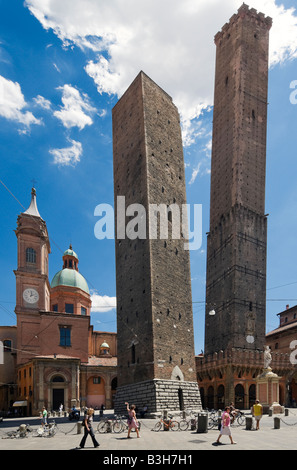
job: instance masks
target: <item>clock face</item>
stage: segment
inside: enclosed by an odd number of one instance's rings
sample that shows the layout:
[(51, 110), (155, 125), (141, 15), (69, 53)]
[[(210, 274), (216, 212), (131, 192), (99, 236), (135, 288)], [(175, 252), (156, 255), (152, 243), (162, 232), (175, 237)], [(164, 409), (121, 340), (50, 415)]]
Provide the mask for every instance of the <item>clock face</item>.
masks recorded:
[(35, 289), (31, 288), (26, 288), (23, 293), (23, 297), (26, 302), (31, 304), (35, 304), (39, 299), (39, 295), (37, 291)]

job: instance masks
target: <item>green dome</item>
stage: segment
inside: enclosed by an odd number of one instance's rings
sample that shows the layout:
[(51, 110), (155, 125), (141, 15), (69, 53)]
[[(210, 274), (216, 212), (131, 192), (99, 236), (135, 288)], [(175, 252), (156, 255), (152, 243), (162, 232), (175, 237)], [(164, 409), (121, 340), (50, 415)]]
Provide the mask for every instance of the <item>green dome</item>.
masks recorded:
[(71, 249), (73, 248), (71, 248), (67, 249), (64, 253), (63, 256), (72, 256), (78, 259), (78, 257), (76, 253)]
[[(53, 288), (59, 286), (67, 286), (79, 288), (89, 294), (89, 290), (88, 285), (85, 279), (80, 273), (73, 269), (64, 268), (55, 275), (51, 283), (51, 288)], [(69, 251), (71, 250), (66, 250)]]

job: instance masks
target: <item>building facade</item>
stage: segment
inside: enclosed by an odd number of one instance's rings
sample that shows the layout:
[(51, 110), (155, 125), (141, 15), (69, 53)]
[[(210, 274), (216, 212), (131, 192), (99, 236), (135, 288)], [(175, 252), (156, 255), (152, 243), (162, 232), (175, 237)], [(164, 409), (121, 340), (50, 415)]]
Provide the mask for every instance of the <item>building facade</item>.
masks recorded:
[(266, 343), (269, 347), (271, 351), (272, 361), (271, 367), (275, 373), (282, 378), (280, 382), (280, 397), (284, 404), (295, 407), (297, 406), (297, 305), (290, 308), (288, 304), (285, 310), (279, 313), (279, 327), (267, 333), (266, 338)]
[[(71, 245), (63, 254), (62, 269), (57, 272), (50, 283), (48, 275), (48, 264), (50, 251), (50, 244), (46, 224), (38, 212), (35, 189), (32, 189), (31, 202), (28, 209), (18, 216), (16, 232), (18, 249), (18, 265), (15, 271), (16, 281), (16, 308), (17, 324), (15, 328), (14, 357), (15, 363), (14, 372), (16, 391), (14, 406), (20, 406), (23, 414), (32, 415), (38, 414), (44, 405), (49, 410), (57, 410), (62, 404), (65, 411), (75, 407), (87, 406), (112, 408), (117, 384), (117, 354), (116, 333), (96, 332), (90, 322), (91, 298), (87, 282), (79, 271), (79, 260)], [(11, 406), (11, 400), (7, 400), (6, 407)]]
[[(200, 399), (195, 372), (193, 318), (192, 309), (189, 251), (185, 250), (185, 240), (180, 219), (176, 220), (174, 209), (178, 208), (180, 218), (182, 205), (186, 203), (184, 164), (179, 114), (169, 95), (141, 71), (113, 109), (114, 175), (115, 201), (116, 206), (115, 217), (117, 231), (116, 246), (117, 327), (118, 349), (118, 387), (116, 401), (116, 410), (123, 410), (125, 401), (134, 402), (137, 398), (138, 406), (148, 405), (150, 412), (158, 412), (165, 409), (174, 410), (185, 407), (200, 408)], [(160, 224), (153, 225), (153, 217), (160, 217)], [(161, 225), (169, 231), (161, 234)]]
[(17, 330), (15, 326), (0, 326), (0, 398), (0, 413), (6, 412), (8, 408), (12, 409), (13, 404), (16, 400), (17, 394), (17, 386), (16, 363)]

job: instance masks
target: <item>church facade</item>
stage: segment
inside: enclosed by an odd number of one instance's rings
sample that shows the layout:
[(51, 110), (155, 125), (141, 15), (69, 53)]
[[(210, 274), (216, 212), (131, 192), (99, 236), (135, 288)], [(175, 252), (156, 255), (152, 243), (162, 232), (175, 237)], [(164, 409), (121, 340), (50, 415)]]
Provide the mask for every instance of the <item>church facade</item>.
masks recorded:
[[(62, 269), (56, 273), (51, 282), (48, 276), (48, 266), (51, 249), (46, 224), (38, 212), (35, 189), (32, 188), (30, 207), (18, 216), (16, 232), (18, 253), (18, 268), (14, 271), (16, 280), (16, 308), (17, 324), (14, 330), (14, 343), (11, 351), (14, 351), (14, 373), (16, 388), (14, 395), (14, 406), (22, 407), (22, 414), (37, 415), (44, 405), (48, 410), (58, 410), (61, 404), (66, 412), (74, 406), (79, 407), (87, 406), (112, 408), (117, 384), (117, 358), (116, 333), (111, 333), (94, 331), (90, 322), (91, 300), (88, 284), (78, 268), (79, 258), (71, 246), (62, 254)], [(11, 407), (11, 398), (6, 406)]]

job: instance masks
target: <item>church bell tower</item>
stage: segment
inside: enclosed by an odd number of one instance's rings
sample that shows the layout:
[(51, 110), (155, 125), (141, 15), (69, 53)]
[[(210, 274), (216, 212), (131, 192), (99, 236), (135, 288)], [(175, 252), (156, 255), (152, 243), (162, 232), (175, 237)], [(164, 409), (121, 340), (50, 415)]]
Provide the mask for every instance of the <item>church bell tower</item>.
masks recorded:
[[(15, 312), (17, 316), (18, 334), (21, 335), (21, 327), (24, 320), (33, 324), (39, 323), (39, 311), (46, 311), (50, 310), (50, 286), (48, 278), (48, 256), (50, 252), (50, 244), (46, 224), (39, 214), (36, 199), (36, 190), (32, 187), (31, 198), (31, 202), (29, 208), (18, 216), (16, 233), (18, 246), (17, 265), (17, 270), (14, 271), (16, 278), (16, 303)], [(22, 342), (26, 342), (26, 338), (22, 338)], [(20, 357), (17, 358), (19, 363)]]

